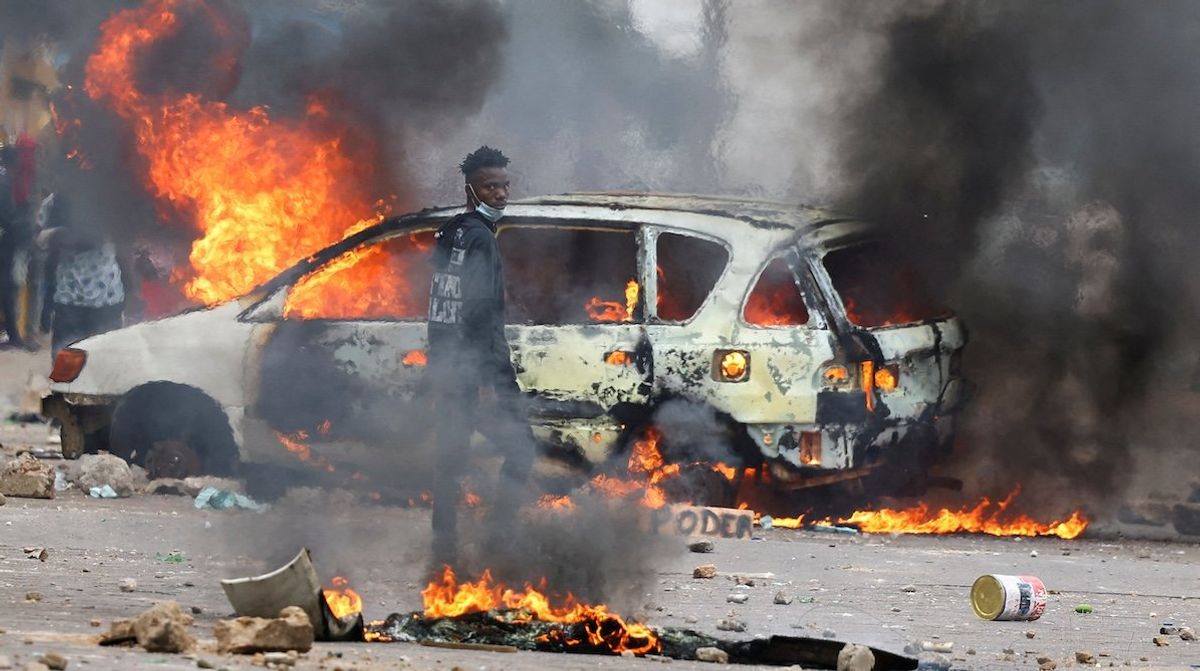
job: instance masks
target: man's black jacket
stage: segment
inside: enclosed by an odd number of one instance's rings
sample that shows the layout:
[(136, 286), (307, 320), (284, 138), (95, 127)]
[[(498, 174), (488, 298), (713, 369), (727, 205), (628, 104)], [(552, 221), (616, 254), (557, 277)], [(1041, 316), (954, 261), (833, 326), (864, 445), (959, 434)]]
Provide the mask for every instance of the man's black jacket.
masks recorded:
[(504, 330), (505, 301), (502, 262), (493, 226), (480, 215), (472, 211), (454, 217), (440, 227), (436, 235), (437, 244), (433, 259), (428, 328), (429, 355), (432, 367), (452, 366), (457, 368), (444, 374), (473, 377), (482, 385), (494, 384), (498, 380), (515, 378)]

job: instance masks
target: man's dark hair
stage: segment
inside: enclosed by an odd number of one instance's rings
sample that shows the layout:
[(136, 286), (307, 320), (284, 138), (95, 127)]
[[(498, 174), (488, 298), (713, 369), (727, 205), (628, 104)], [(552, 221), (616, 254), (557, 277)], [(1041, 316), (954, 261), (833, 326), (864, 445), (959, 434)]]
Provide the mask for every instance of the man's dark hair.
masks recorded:
[(470, 180), (472, 176), (480, 170), (486, 168), (502, 168), (507, 167), (510, 161), (501, 151), (485, 145), (467, 155), (460, 164), (460, 169), (466, 180)]

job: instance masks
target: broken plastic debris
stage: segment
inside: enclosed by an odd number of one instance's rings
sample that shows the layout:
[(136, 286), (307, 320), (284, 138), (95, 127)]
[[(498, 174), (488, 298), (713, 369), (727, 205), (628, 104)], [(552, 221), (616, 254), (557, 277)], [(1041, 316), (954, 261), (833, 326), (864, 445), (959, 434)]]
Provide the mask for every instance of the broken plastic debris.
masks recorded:
[(185, 559), (183, 553), (178, 550), (173, 550), (165, 555), (156, 553), (156, 559), (159, 561), (169, 563), (182, 563)]
[(89, 491), (89, 495), (94, 498), (118, 498), (118, 494), (110, 485), (106, 484), (104, 485), (91, 487)]
[(1093, 607), (1089, 604), (1077, 604), (1074, 609), (1076, 613), (1089, 614), (1093, 612)]
[(238, 508), (256, 511), (262, 511), (267, 509), (267, 505), (258, 503), (249, 497), (229, 490), (218, 489), (210, 485), (203, 488), (197, 495), (193, 505), (198, 509), (208, 508), (218, 510)]

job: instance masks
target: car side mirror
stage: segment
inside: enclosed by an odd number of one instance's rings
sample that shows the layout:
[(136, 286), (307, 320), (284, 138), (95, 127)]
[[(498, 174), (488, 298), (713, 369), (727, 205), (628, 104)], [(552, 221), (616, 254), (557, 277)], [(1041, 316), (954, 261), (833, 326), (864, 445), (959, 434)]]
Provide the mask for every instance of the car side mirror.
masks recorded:
[(282, 318), (288, 287), (280, 287), (265, 298), (244, 311), (239, 317), (240, 321), (253, 322), (274, 322)]

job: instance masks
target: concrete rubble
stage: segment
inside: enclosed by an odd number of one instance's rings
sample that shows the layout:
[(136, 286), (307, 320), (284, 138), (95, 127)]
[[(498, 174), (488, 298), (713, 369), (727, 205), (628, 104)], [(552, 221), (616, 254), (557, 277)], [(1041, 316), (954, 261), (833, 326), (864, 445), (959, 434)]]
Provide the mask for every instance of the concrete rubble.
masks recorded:
[(190, 615), (183, 613), (178, 604), (173, 601), (160, 602), (138, 615), (131, 623), (131, 628), (139, 646), (150, 652), (180, 653), (190, 649), (195, 646), (195, 641), (186, 629), (193, 621)]
[(53, 499), (55, 495), (55, 471), (53, 467), (28, 454), (23, 454), (8, 462), (0, 470), (0, 494), (11, 497), (26, 498)]
[(107, 485), (120, 497), (129, 497), (135, 493), (135, 478), (128, 464), (124, 459), (107, 453), (81, 455), (68, 478), (84, 492), (88, 492), (94, 488), (99, 489)]
[(219, 621), (214, 629), (218, 650), (223, 653), (250, 654), (258, 653), (295, 651), (305, 652), (311, 649), (314, 639), (314, 630), (307, 614), (300, 607), (290, 606), (283, 609), (277, 618), (240, 617), (235, 619)]
[(837, 671), (871, 671), (875, 663), (875, 657), (870, 648), (858, 644), (848, 643), (840, 651), (837, 658)]

